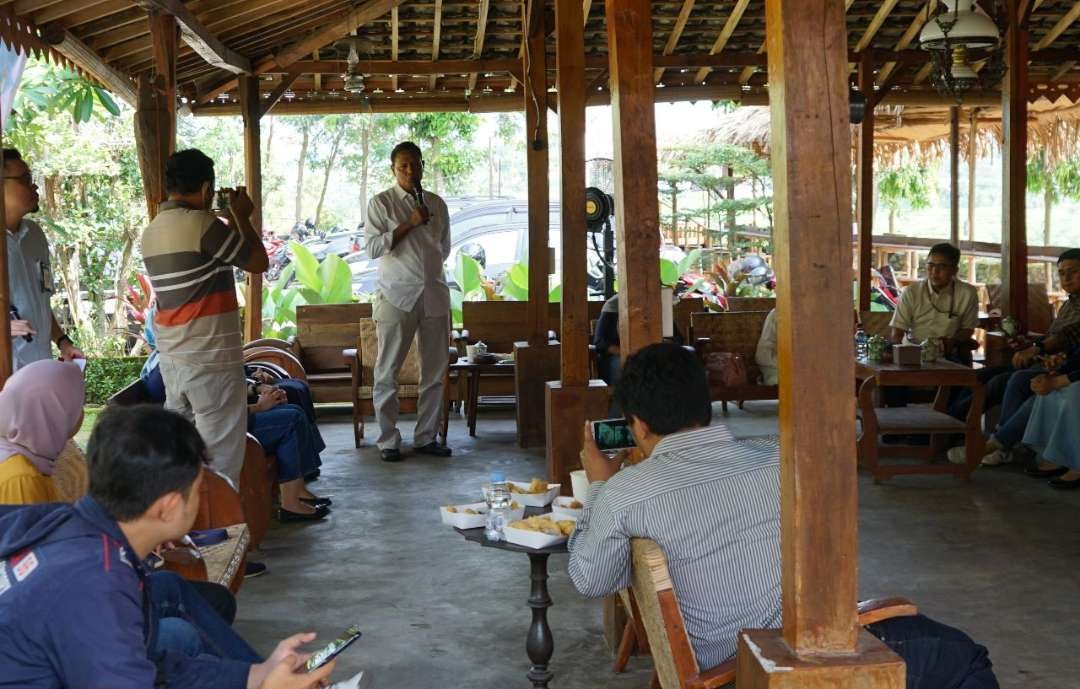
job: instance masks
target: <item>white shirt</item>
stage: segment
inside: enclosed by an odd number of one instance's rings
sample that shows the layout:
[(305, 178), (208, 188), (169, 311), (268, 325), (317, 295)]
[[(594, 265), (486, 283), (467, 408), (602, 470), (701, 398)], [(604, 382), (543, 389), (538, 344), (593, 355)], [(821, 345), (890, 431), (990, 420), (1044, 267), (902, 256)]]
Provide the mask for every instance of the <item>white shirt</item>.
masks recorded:
[[(50, 300), (54, 290), (47, 239), (40, 227), (33, 221), (23, 218), (17, 233), (4, 232), (7, 237), (10, 302), (18, 310), (20, 319), (29, 321), (37, 332), (32, 338), (32, 342), (26, 342), (23, 336), (12, 338), (13, 371), (34, 362), (52, 357), (51, 342), (52, 314)], [(10, 318), (10, 314), (1, 314), (6, 318)]]
[(763, 329), (756, 347), (755, 360), (761, 372), (761, 383), (765, 385), (778, 385), (777, 334), (776, 309), (771, 309), (763, 325)]
[(904, 289), (891, 322), (890, 327), (905, 331), (911, 329), (916, 339), (921, 341), (930, 338), (951, 338), (960, 330), (973, 329), (978, 326), (978, 312), (979, 302), (977, 289), (969, 283), (954, 279), (951, 285), (939, 291), (934, 290), (927, 279), (914, 283)]
[(395, 228), (407, 220), (417, 207), (416, 199), (407, 191), (396, 184), (391, 188), (378, 194), (369, 201), (367, 223), (365, 231), (366, 249), (371, 259), (378, 259), (378, 290), (382, 298), (400, 310), (410, 313), (422, 295), (424, 314), (429, 317), (449, 313), (450, 307), (449, 291), (444, 274), (444, 262), (450, 255), (450, 231), (448, 211), (445, 203), (438, 195), (424, 191), (424, 201), (431, 214), (428, 221), (410, 231), (395, 247), (391, 248)]

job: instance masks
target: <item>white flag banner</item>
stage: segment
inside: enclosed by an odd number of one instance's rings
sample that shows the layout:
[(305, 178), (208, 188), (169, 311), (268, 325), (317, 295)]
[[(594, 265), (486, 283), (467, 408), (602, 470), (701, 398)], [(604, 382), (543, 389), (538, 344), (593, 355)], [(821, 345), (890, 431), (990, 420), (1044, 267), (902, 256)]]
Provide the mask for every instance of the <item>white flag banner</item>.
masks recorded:
[(6, 126), (12, 109), (15, 97), (27, 60), (27, 55), (15, 51), (0, 42), (0, 121)]

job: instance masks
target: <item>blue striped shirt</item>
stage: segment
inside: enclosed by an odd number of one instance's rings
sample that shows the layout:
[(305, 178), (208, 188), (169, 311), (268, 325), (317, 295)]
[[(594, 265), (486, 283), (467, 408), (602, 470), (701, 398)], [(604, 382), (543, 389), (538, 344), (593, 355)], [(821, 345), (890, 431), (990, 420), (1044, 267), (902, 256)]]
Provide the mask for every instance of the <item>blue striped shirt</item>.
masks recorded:
[(631, 537), (652, 538), (662, 548), (685, 623), (700, 669), (712, 668), (735, 655), (739, 629), (780, 627), (781, 607), (779, 521), (779, 462), (775, 452), (734, 442), (725, 426), (714, 426), (669, 435), (659, 442), (647, 461), (620, 471), (608, 481), (590, 485), (586, 507), (568, 546), (570, 551), (569, 574), (578, 592), (589, 597), (606, 597), (631, 584)]

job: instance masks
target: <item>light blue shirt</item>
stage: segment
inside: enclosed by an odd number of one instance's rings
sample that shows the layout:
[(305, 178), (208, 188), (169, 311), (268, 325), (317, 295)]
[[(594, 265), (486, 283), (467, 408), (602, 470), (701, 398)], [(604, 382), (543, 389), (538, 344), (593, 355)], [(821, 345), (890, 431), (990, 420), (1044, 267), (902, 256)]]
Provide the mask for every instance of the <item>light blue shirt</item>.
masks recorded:
[[(32, 342), (26, 342), (22, 336), (13, 337), (13, 370), (17, 371), (22, 367), (39, 360), (52, 358), (51, 339), (52, 315), (50, 300), (54, 290), (47, 239), (39, 226), (31, 220), (23, 219), (16, 233), (7, 232), (8, 269), (11, 304), (17, 308), (20, 319), (29, 321), (37, 332)], [(3, 314), (4, 317), (11, 318), (10, 314)]]

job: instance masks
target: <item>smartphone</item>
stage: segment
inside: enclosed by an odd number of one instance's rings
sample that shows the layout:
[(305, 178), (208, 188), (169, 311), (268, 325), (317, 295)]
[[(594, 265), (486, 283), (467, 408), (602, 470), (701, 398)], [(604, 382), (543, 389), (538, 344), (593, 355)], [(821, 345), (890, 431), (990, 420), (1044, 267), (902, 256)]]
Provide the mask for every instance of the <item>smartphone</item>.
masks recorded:
[(306, 670), (309, 672), (313, 671), (324, 665), (334, 658), (355, 641), (361, 637), (361, 632), (357, 625), (352, 625), (345, 630), (341, 635), (326, 646), (312, 655), (308, 660), (306, 664)]
[(613, 451), (636, 446), (626, 418), (614, 418), (594, 421), (592, 425), (594, 438), (598, 447), (602, 451)]
[[(14, 304), (11, 304), (9, 308), (10, 320), (14, 321), (17, 320), (21, 320), (19, 312), (17, 308)], [(28, 334), (23, 336), (24, 341), (29, 343), (33, 341), (33, 336)]]

